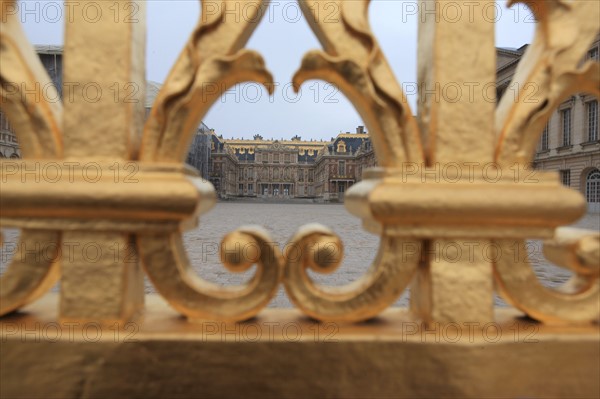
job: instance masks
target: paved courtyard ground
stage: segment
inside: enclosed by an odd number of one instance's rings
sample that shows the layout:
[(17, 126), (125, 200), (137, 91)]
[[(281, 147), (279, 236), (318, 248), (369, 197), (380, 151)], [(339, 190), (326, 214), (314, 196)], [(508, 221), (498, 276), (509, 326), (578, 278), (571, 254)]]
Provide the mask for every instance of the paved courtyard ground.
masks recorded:
[[(348, 213), (342, 204), (287, 204), (236, 202), (220, 202), (207, 214), (203, 216), (198, 228), (185, 234), (184, 238), (189, 258), (200, 276), (212, 282), (228, 285), (241, 283), (249, 278), (254, 272), (254, 268), (243, 274), (232, 274), (220, 265), (217, 249), (222, 237), (228, 232), (242, 225), (255, 224), (265, 227), (271, 234), (273, 239), (282, 247), (300, 226), (308, 223), (317, 222), (332, 228), (343, 240), (345, 247), (344, 261), (337, 271), (329, 275), (320, 275), (312, 274), (319, 283), (330, 285), (344, 285), (357, 279), (366, 271), (375, 255), (379, 241), (378, 237), (364, 231), (361, 227), (360, 220)], [(529, 245), (531, 252), (531, 259), (536, 273), (544, 285), (553, 286), (566, 281), (570, 275), (568, 271), (550, 264), (543, 259), (541, 241), (531, 241)], [(588, 214), (574, 226), (598, 230), (600, 226), (600, 214)], [(288, 307), (292, 306), (281, 288), (270, 306), (277, 307)], [(17, 234), (13, 229), (5, 233), (5, 243), (16, 242)], [(407, 306), (409, 293), (405, 292), (395, 305)], [(0, 268), (3, 272), (9, 258), (5, 251)], [(154, 291), (147, 281), (146, 291)], [(497, 297), (497, 304), (502, 305), (502, 301)]]

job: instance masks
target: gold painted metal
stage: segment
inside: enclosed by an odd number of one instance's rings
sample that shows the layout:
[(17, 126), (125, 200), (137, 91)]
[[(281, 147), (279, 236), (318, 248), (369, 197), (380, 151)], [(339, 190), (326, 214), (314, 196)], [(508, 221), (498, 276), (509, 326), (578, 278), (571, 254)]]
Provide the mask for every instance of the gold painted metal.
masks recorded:
[[(82, 5), (93, 4), (100, 9), (98, 21), (92, 21), (82, 13), (77, 13), (66, 22), (63, 78), (65, 82), (78, 82), (84, 86), (93, 85), (100, 88), (102, 95), (96, 101), (90, 101), (87, 89), (75, 90), (64, 104), (64, 159), (86, 168), (92, 161), (119, 162), (133, 159), (143, 122), (145, 89), (145, 21), (131, 23), (122, 18), (116, 21), (110, 10), (114, 5), (108, 2), (99, 3), (84, 1)], [(99, 320), (108, 322), (126, 320), (143, 307), (143, 275), (137, 258), (131, 249), (133, 236), (124, 229), (93, 231), (74, 228), (63, 231), (61, 251), (61, 318), (68, 320)], [(123, 203), (120, 189), (107, 190), (100, 181), (92, 184), (94, 189), (90, 190), (85, 184), (79, 183), (79, 191), (90, 191), (81, 196), (72, 188), (65, 192), (72, 193), (62, 206), (76, 209), (92, 195), (96, 200), (110, 198)], [(110, 204), (98, 205), (90, 202), (88, 210), (102, 215), (101, 208), (110, 209)], [(107, 95), (116, 82), (119, 88), (116, 95)], [(132, 2), (144, 12), (145, 2)], [(130, 93), (126, 88), (127, 84), (139, 89)], [(100, 174), (111, 176), (105, 168)], [(115, 3), (120, 7), (125, 1)], [(137, 198), (144, 194), (138, 191)], [(99, 36), (98, 31), (106, 32)]]
[[(52, 87), (50, 79), (33, 48), (26, 38), (19, 21), (18, 14), (9, 12), (16, 6), (16, 0), (0, 0), (0, 57), (2, 61), (0, 69), (0, 105), (16, 128), (16, 133), (22, 146), (22, 153), (24, 157), (35, 159), (56, 159), (62, 151), (60, 131), (62, 120), (62, 104), (48, 99), (57, 97), (56, 90)], [(55, 284), (59, 276), (58, 265), (55, 261), (60, 235), (59, 231), (38, 231), (24, 228), (21, 232), (18, 248), (34, 251), (27, 256), (13, 258), (6, 271), (0, 279), (0, 316), (11, 312), (35, 300)], [(0, 198), (4, 198), (8, 191), (3, 181)], [(47, 88), (47, 96), (42, 95), (42, 87)], [(4, 216), (6, 208), (2, 206), (0, 215)], [(28, 196), (33, 196), (33, 191), (29, 191)], [(24, 89), (30, 94), (25, 95)], [(2, 177), (6, 176), (3, 170)]]
[[(282, 272), (280, 251), (264, 231), (254, 228), (245, 228), (225, 238), (222, 245), (234, 247), (233, 256), (244, 257), (252, 245), (261, 249), (253, 259), (244, 258), (243, 266), (258, 262), (257, 274), (244, 287), (224, 288), (212, 285), (190, 274), (181, 240), (181, 230), (196, 226), (196, 216), (209, 210), (216, 200), (214, 188), (190, 169), (182, 166), (189, 142), (201, 119), (222, 92), (238, 82), (257, 79), (272, 91), (272, 80), (259, 54), (241, 49), (265, 11), (265, 1), (253, 9), (252, 22), (240, 23), (224, 15), (225, 2), (221, 2), (219, 14), (210, 19), (204, 2), (202, 17), (158, 97), (148, 120), (143, 128), (145, 19), (135, 23), (114, 20), (110, 7), (116, 6), (108, 2), (102, 5), (101, 19), (92, 23), (80, 14), (68, 21), (66, 31), (64, 81), (97, 86), (101, 92), (113, 94), (117, 84), (119, 96), (105, 95), (94, 101), (88, 101), (83, 90), (75, 90), (65, 104), (63, 129), (56, 121), (63, 115), (60, 105), (41, 103), (23, 104), (27, 97), (2, 89), (3, 102), (23, 144), (26, 161), (0, 164), (3, 179), (1, 224), (7, 226), (41, 230), (23, 230), (21, 245), (43, 244), (42, 250), (54, 242), (54, 252), (46, 259), (15, 259), (2, 279), (2, 315), (15, 310), (39, 296), (56, 281), (60, 264), (61, 288), (61, 319), (68, 320), (126, 321), (143, 306), (143, 288), (140, 258), (157, 288), (173, 306), (189, 317), (234, 320), (251, 318), (272, 298), (280, 282)], [(34, 51), (25, 39), (16, 16), (2, 17), (2, 79), (21, 88), (24, 83), (49, 82)], [(40, 169), (51, 166), (58, 169), (60, 178), (51, 181), (36, 179), (23, 183), (23, 177), (32, 166)], [(240, 270), (240, 265), (225, 258), (225, 267)], [(87, 174), (90, 164), (96, 174), (91, 180)], [(142, 15), (145, 2), (135, 2)], [(216, 92), (205, 83), (215, 84)]]
[(312, 224), (302, 227), (286, 246), (287, 251), (286, 255), (287, 261), (284, 277), (285, 288), (291, 301), (304, 312), (314, 318), (335, 321), (357, 321), (372, 318), (395, 302), (402, 292), (407, 287), (416, 271), (419, 262), (421, 249), (419, 241), (391, 236), (383, 236), (377, 256), (372, 265), (363, 277), (350, 285), (342, 287), (326, 287), (314, 284), (306, 271), (309, 268), (318, 273), (331, 273), (340, 265), (343, 249), (340, 238), (324, 226)]
[(392, 398), (402, 397), (421, 398), (456, 397), (464, 398), (515, 397), (537, 397), (594, 398), (600, 395), (597, 379), (600, 369), (597, 352), (599, 331), (597, 325), (562, 327), (544, 325), (522, 317), (516, 309), (498, 308), (495, 313), (496, 322), (487, 329), (476, 329), (466, 325), (424, 327), (406, 309), (392, 308), (383, 311), (376, 322), (355, 324), (314, 322), (295, 309), (266, 309), (254, 319), (240, 323), (216, 322), (188, 323), (156, 295), (147, 295), (147, 312), (121, 329), (106, 325), (100, 329), (84, 325), (60, 325), (55, 323), (57, 296), (50, 294), (21, 312), (1, 319), (0, 396), (10, 398), (45, 398), (50, 391), (57, 397), (109, 398), (118, 397), (138, 398), (195, 397), (214, 398), (247, 396), (265, 398), (329, 397)]
[[(529, 166), (539, 135), (552, 111), (567, 97), (577, 92), (600, 93), (600, 70), (597, 62), (580, 62), (598, 31), (599, 8), (593, 1), (528, 1), (538, 20), (536, 35), (514, 78), (524, 91), (528, 82), (538, 87), (532, 102), (523, 90), (515, 103), (506, 95), (496, 109), (495, 98), (484, 87), (495, 82), (494, 24), (482, 14), (469, 12), (473, 2), (459, 1), (454, 4), (470, 17), (451, 22), (437, 15), (443, 7), (443, 0), (421, 1), (421, 10), (437, 10), (420, 17), (418, 70), (420, 91), (418, 117), (414, 117), (368, 23), (368, 0), (299, 0), (299, 4), (324, 50), (307, 53), (292, 81), (296, 90), (308, 79), (323, 79), (336, 84), (351, 100), (367, 125), (381, 168), (370, 171), (345, 194), (348, 211), (361, 218), (366, 229), (381, 236), (379, 252), (365, 276), (345, 287), (324, 287), (314, 283), (306, 270), (329, 274), (342, 262), (343, 244), (335, 234), (321, 225), (304, 225), (292, 239), (284, 256), (263, 229), (245, 226), (224, 237), (221, 249), (223, 266), (236, 273), (257, 264), (256, 274), (240, 287), (218, 287), (194, 275), (182, 243), (182, 230), (196, 226), (198, 216), (208, 211), (216, 201), (213, 186), (182, 165), (197, 126), (217, 98), (232, 85), (249, 80), (261, 82), (272, 94), (274, 83), (260, 54), (243, 48), (266, 11), (267, 1), (239, 0), (244, 18), (227, 14), (227, 1), (201, 2), (202, 15), (156, 99), (147, 121), (143, 123), (145, 19), (133, 24), (114, 20), (110, 2), (101, 2), (103, 18), (93, 24), (76, 14), (66, 25), (64, 81), (93, 84), (111, 95), (118, 84), (118, 97), (104, 95), (97, 101), (89, 101), (80, 89), (65, 104), (33, 99), (23, 87), (50, 82), (19, 24), (16, 14), (7, 13), (16, 2), (1, 0), (2, 24), (0, 38), (2, 106), (17, 131), (26, 161), (0, 163), (3, 180), (0, 221), (2, 225), (22, 228), (21, 245), (38, 245), (40, 249), (26, 257), (16, 257), (0, 281), (0, 316), (30, 303), (61, 277), (60, 315), (63, 320), (127, 321), (143, 306), (142, 267), (167, 303), (190, 319), (235, 322), (256, 316), (271, 299), (282, 281), (293, 303), (312, 318), (352, 323), (379, 315), (411, 284), (411, 310), (426, 323), (494, 321), (493, 283), (508, 301), (532, 317), (548, 323), (585, 323), (598, 319), (599, 277), (597, 234), (556, 229), (575, 220), (585, 212), (585, 202), (579, 194), (562, 186), (554, 173), (530, 172)], [(524, 251), (526, 238), (553, 239), (546, 244), (547, 258), (575, 272), (572, 280), (559, 290), (543, 288), (536, 279)], [(53, 163), (62, 173), (56, 182), (22, 178), (33, 165), (47, 166)], [(467, 83), (477, 85), (468, 98), (452, 99), (442, 87)], [(101, 176), (92, 183), (79, 175), (92, 163)], [(484, 255), (483, 249), (493, 245), (502, 253), (494, 260)], [(91, 247), (98, 252), (93, 258), (81, 249)], [(484, 177), (492, 172), (501, 177), (492, 182)], [(323, 19), (323, 9), (335, 12)], [(133, 97), (125, 85), (137, 88)], [(485, 0), (480, 6), (493, 5), (493, 0)], [(125, 173), (118, 173), (133, 170), (130, 182)], [(145, 2), (135, 1), (142, 12)]]
[[(60, 278), (59, 266), (56, 260), (60, 238), (60, 233), (51, 231), (23, 230), (18, 244), (19, 254), (13, 257), (7, 269), (0, 279), (0, 315), (8, 314), (36, 300), (48, 291)], [(22, 252), (28, 250), (27, 254)]]
[(270, 94), (274, 88), (272, 76), (265, 68), (263, 59), (257, 52), (242, 49), (265, 13), (268, 1), (245, 0), (235, 1), (239, 8), (247, 11), (242, 15), (227, 15), (227, 0), (213, 2), (209, 1), (201, 1), (201, 17), (158, 95), (145, 126), (140, 153), (140, 160), (148, 162), (183, 162), (187, 154), (190, 142), (199, 123), (210, 107), (225, 91), (235, 84), (247, 81), (256, 81), (264, 84)]
[[(340, 89), (352, 102), (367, 125), (380, 165), (384, 167), (398, 167), (404, 162), (423, 162), (424, 157), (418, 134), (417, 124), (408, 107), (408, 102), (397, 81), (369, 25), (368, 16), (369, 0), (350, 1), (300, 0), (299, 4), (311, 28), (321, 43), (325, 51), (311, 51), (304, 56), (301, 67), (293, 77), (294, 89), (298, 91), (302, 83), (310, 79), (322, 79), (336, 84)], [(325, 19), (322, 14), (325, 9), (331, 11)]]
[(528, 5), (538, 21), (533, 42), (529, 46), (518, 67), (512, 83), (517, 89), (517, 102), (512, 96), (504, 96), (498, 105), (495, 121), (495, 130), (497, 138), (495, 155), (497, 162), (503, 165), (517, 163), (527, 165), (533, 158), (540, 135), (552, 113), (562, 101), (573, 95), (582, 92), (600, 96), (600, 64), (592, 60), (581, 62), (599, 31), (600, 10), (596, 2), (557, 0), (510, 0), (510, 5), (520, 2)]
[(589, 276), (598, 276), (600, 273), (600, 232), (596, 231), (594, 232), (583, 229), (565, 227), (557, 229), (555, 237), (551, 240), (547, 240), (544, 244), (544, 254), (546, 258), (557, 264), (570, 269), (577, 273)]
[(499, 290), (507, 301), (537, 320), (554, 324), (564, 324), (594, 320), (598, 320), (600, 312), (600, 286), (599, 273), (600, 233), (581, 229), (558, 228), (554, 239), (544, 242), (544, 255), (559, 266), (571, 269), (576, 274), (556, 290), (547, 288), (539, 283), (527, 259), (527, 249), (523, 241), (505, 240), (497, 240), (503, 256), (496, 262), (496, 278)]
[[(185, 158), (192, 136), (201, 120), (221, 94), (235, 84), (250, 80), (263, 83), (269, 92), (273, 92), (272, 76), (265, 68), (263, 59), (258, 53), (242, 49), (265, 13), (266, 1), (243, 0), (238, 4), (249, 13), (240, 19), (226, 14), (226, 2), (202, 2), (202, 17), (173, 68), (155, 101), (144, 131), (139, 160), (146, 162), (182, 163)], [(225, 236), (222, 245), (234, 246), (234, 256), (244, 257), (247, 251), (259, 246), (261, 254), (253, 260), (258, 264), (256, 275), (244, 286), (222, 288), (201, 279), (194, 274), (188, 263), (180, 232), (150, 234), (140, 233), (138, 237), (138, 249), (146, 272), (156, 288), (172, 306), (190, 318), (204, 319), (242, 320), (254, 316), (272, 299), (280, 282), (282, 271), (282, 260), (279, 250), (263, 229), (245, 228)], [(214, 194), (199, 199), (202, 208), (207, 209), (215, 202)], [(237, 269), (231, 263), (224, 260), (225, 266), (231, 269)], [(217, 13), (206, 8), (217, 5)]]
[[(534, 39), (518, 66), (513, 82), (519, 87), (518, 101), (511, 101), (508, 95), (502, 99), (496, 112), (495, 127), (497, 141), (495, 155), (496, 162), (502, 165), (517, 163), (524, 165), (531, 161), (541, 133), (552, 113), (566, 98), (582, 91), (600, 97), (600, 63), (590, 60), (581, 62), (599, 31), (600, 8), (594, 2), (553, 0), (549, 1), (526, 1), (538, 21)], [(600, 319), (599, 303), (600, 299), (598, 275), (590, 276), (589, 270), (581, 270), (580, 261), (575, 262), (575, 276), (559, 291), (545, 288), (537, 281), (527, 258), (525, 241), (496, 241), (505, 255), (495, 264), (495, 272), (499, 290), (507, 301), (540, 321), (556, 323), (583, 322)], [(558, 230), (549, 258), (565, 268), (574, 265), (572, 261), (563, 263), (565, 258), (574, 256), (573, 247), (557, 244), (563, 240), (561, 230)], [(528, 87), (536, 87), (532, 95), (526, 92)], [(586, 232), (590, 236), (594, 236), (594, 232)], [(541, 202), (548, 205), (550, 200)]]
[(165, 239), (165, 233), (149, 234), (139, 234), (140, 255), (147, 274), (159, 293), (177, 310), (191, 319), (202, 320), (223, 320), (232, 321), (249, 319), (257, 314), (273, 298), (280, 283), (282, 272), (281, 266), (283, 262), (280, 251), (266, 231), (256, 227), (243, 227), (224, 237), (221, 246), (223, 264), (231, 271), (242, 272), (248, 269), (253, 263), (257, 263), (257, 271), (250, 281), (238, 287), (222, 287), (199, 278), (192, 269), (187, 259), (181, 235), (173, 232)]
[[(0, 164), (0, 171), (3, 177), (3, 194), (0, 198), (0, 205), (5, 210), (1, 217), (2, 223), (13, 227), (77, 230), (120, 230), (137, 231), (160, 230), (178, 230), (188, 224), (189, 217), (208, 211), (214, 194), (211, 184), (200, 179), (195, 169), (175, 164), (143, 164), (115, 161), (95, 161), (91, 164), (69, 161), (18, 161)], [(22, 178), (36, 168), (40, 170), (57, 171), (57, 178), (40, 179), (24, 185)], [(37, 195), (30, 195), (33, 187)], [(199, 201), (206, 197), (207, 201)]]
[[(369, 1), (337, 2), (336, 24), (318, 19), (318, 10), (325, 3), (317, 1), (300, 1), (307, 19), (326, 52), (313, 51), (307, 54), (294, 78), (295, 88), (307, 79), (320, 78), (336, 83), (355, 105), (370, 131), (381, 168), (367, 172), (363, 181), (353, 186), (345, 195), (347, 210), (362, 218), (366, 229), (380, 235), (382, 245), (392, 239), (423, 248), (411, 291), (411, 309), (427, 322), (493, 321), (493, 284), (495, 279), (506, 299), (532, 316), (545, 321), (590, 321), (598, 318), (597, 276), (584, 272), (583, 283), (578, 275), (576, 293), (551, 295), (553, 299), (540, 311), (541, 304), (548, 298), (525, 259), (514, 260), (510, 245), (523, 246), (525, 238), (552, 238), (557, 227), (574, 222), (585, 212), (585, 201), (579, 193), (562, 187), (555, 173), (533, 173), (528, 164), (547, 118), (564, 97), (581, 91), (598, 94), (598, 63), (589, 62), (577, 70), (577, 64), (598, 32), (598, 6), (590, 2), (530, 1), (539, 21), (535, 43), (529, 48), (515, 79), (523, 85), (529, 81), (544, 87), (535, 107), (521, 98), (514, 105), (506, 95), (496, 111), (495, 92), (484, 89), (495, 82), (494, 24), (483, 14), (469, 12), (470, 2), (460, 1), (455, 4), (467, 18), (450, 21), (442, 15), (443, 1), (421, 1), (419, 10), (430, 10), (419, 17), (419, 103), (418, 122), (413, 118), (404, 96), (389, 69), (368, 24), (367, 11)], [(340, 298), (329, 294), (325, 288), (315, 286), (304, 270), (311, 263), (309, 251), (300, 251), (301, 259), (287, 259), (285, 285), (294, 303), (313, 317), (324, 320), (357, 320), (371, 317), (390, 303), (389, 291), (370, 292), (363, 281), (371, 281), (373, 271), (383, 274), (399, 269), (402, 282), (413, 278), (416, 259), (404, 255), (393, 264), (381, 262), (389, 248), (380, 253), (369, 272), (355, 284), (336, 289)], [(323, 228), (306, 226), (289, 242), (303, 248), (323, 232)], [(457, 99), (443, 89), (453, 85), (463, 89), (466, 83), (478, 88)], [(485, 251), (489, 247), (501, 248), (496, 263)], [(580, 26), (572, 28), (560, 21), (586, 19)], [(493, 6), (493, 1), (489, 0), (479, 6)], [(406, 287), (402, 283), (394, 298)], [(362, 305), (369, 311), (355, 311)]]

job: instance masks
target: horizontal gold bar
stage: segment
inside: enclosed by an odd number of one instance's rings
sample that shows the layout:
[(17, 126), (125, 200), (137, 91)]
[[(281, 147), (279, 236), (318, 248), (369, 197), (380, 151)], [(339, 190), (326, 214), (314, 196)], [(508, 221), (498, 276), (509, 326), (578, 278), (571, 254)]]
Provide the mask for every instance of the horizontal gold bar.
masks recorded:
[(214, 189), (211, 184), (189, 170), (177, 165), (146, 165), (134, 162), (116, 162), (112, 163), (87, 161), (22, 161), (0, 163), (0, 178), (2, 185), (0, 200), (0, 221), (3, 226), (30, 228), (79, 230), (83, 229), (132, 231), (149, 229), (156, 230), (171, 229), (178, 224), (184, 223), (209, 210), (216, 201)]
[[(387, 309), (375, 321), (361, 324), (316, 322), (305, 317), (295, 309), (266, 309), (255, 318), (243, 323), (187, 322), (155, 295), (147, 296), (146, 313), (121, 326), (82, 321), (60, 324), (57, 318), (57, 295), (49, 294), (20, 313), (0, 319), (1, 346), (0, 369), (3, 395), (7, 397), (46, 397), (48, 391), (57, 397), (77, 397), (84, 382), (87, 397), (197, 397), (237, 397), (241, 394), (251, 397), (554, 397), (598, 397), (598, 325), (562, 327), (548, 326), (523, 318), (521, 313), (511, 308), (495, 309), (495, 322), (435, 324), (426, 328), (404, 308)], [(88, 359), (103, 359), (93, 363)]]
[(361, 218), (367, 230), (378, 233), (385, 229), (388, 234), (427, 238), (436, 237), (515, 238), (553, 237), (556, 227), (572, 223), (585, 213), (586, 205), (584, 198), (577, 192), (561, 185), (553, 174), (538, 172), (528, 180), (516, 181), (508, 177), (492, 181), (476, 178), (469, 180), (442, 179), (432, 171), (429, 180), (407, 175), (372, 176), (350, 188), (345, 196), (346, 207), (353, 214)]

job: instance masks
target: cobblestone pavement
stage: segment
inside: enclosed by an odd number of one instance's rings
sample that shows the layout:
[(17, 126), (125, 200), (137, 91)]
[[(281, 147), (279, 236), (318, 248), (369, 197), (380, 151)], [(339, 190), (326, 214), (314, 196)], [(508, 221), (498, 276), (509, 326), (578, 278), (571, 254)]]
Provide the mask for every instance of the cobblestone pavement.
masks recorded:
[[(220, 202), (207, 214), (202, 217), (199, 228), (185, 233), (184, 239), (190, 260), (201, 277), (212, 282), (226, 285), (241, 284), (254, 273), (254, 268), (242, 274), (232, 274), (220, 265), (218, 251), (221, 239), (227, 232), (244, 225), (261, 225), (269, 231), (274, 241), (283, 248), (286, 242), (300, 226), (307, 223), (318, 222), (331, 228), (342, 238), (345, 248), (344, 260), (338, 270), (329, 275), (320, 275), (310, 272), (317, 282), (327, 285), (343, 285), (358, 279), (368, 268), (377, 250), (379, 238), (362, 230), (359, 219), (349, 214), (342, 204), (293, 204)], [(533, 267), (541, 282), (547, 286), (555, 286), (567, 280), (571, 274), (566, 270), (552, 265), (543, 259), (541, 241), (530, 241), (528, 246)], [(573, 226), (598, 230), (600, 226), (600, 214), (588, 214)], [(269, 306), (276, 307), (290, 307), (291, 305), (281, 288)], [(17, 235), (16, 230), (7, 230), (5, 236), (5, 244), (16, 243)], [(407, 306), (409, 292), (405, 292), (395, 305)], [(3, 272), (8, 260), (7, 251), (4, 251), (0, 268)], [(153, 291), (151, 285), (146, 282), (146, 291)], [(499, 297), (495, 302), (500, 305), (504, 304)]]

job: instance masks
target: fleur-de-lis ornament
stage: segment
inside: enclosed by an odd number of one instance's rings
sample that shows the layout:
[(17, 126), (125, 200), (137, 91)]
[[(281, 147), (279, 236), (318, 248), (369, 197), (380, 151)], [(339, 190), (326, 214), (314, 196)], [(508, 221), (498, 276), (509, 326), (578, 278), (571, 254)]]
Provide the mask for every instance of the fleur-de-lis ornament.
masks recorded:
[[(456, 2), (465, 17), (450, 21), (440, 14), (442, 0), (422, 2), (430, 12), (420, 15), (418, 70), (420, 91), (417, 118), (413, 114), (368, 24), (368, 1), (326, 1), (336, 12), (322, 20), (324, 1), (304, 0), (298, 2), (324, 50), (308, 52), (293, 80), (296, 90), (307, 79), (323, 79), (336, 84), (352, 101), (368, 127), (380, 167), (370, 171), (345, 195), (348, 210), (363, 219), (365, 228), (381, 236), (380, 251), (364, 277), (346, 287), (328, 288), (314, 284), (306, 270), (331, 273), (342, 261), (342, 240), (320, 224), (303, 226), (291, 240), (285, 258), (263, 229), (243, 227), (224, 237), (220, 253), (225, 267), (238, 272), (258, 263), (256, 275), (244, 286), (220, 288), (198, 278), (190, 269), (180, 231), (194, 225), (198, 215), (208, 211), (215, 201), (214, 188), (182, 165), (194, 131), (214, 101), (231, 85), (250, 80), (263, 83), (271, 93), (274, 86), (259, 54), (242, 49), (265, 12), (266, 1), (239, 0), (246, 18), (233, 18), (225, 12), (228, 1), (202, 2), (202, 16), (161, 90), (147, 121), (143, 124), (144, 50), (145, 22), (115, 21), (109, 10), (94, 25), (77, 16), (66, 24), (64, 81), (98, 85), (102, 89), (133, 82), (140, 91), (103, 97), (91, 104), (80, 91), (60, 104), (30, 100), (19, 88), (49, 80), (14, 15), (6, 12), (15, 1), (2, 0), (0, 46), (3, 107), (16, 128), (26, 161), (20, 164), (2, 163), (2, 224), (22, 228), (20, 247), (31, 249), (26, 256), (16, 257), (1, 280), (0, 314), (11, 312), (40, 296), (60, 277), (62, 319), (126, 320), (144, 304), (141, 267), (159, 292), (176, 310), (194, 319), (244, 320), (255, 315), (269, 302), (282, 280), (292, 302), (312, 318), (353, 322), (373, 317), (392, 304), (410, 284), (412, 310), (426, 322), (492, 321), (494, 284), (507, 300), (531, 316), (545, 322), (586, 322), (597, 318), (599, 293), (598, 234), (556, 228), (575, 221), (586, 209), (582, 196), (561, 186), (555, 174), (527, 170), (540, 133), (551, 113), (563, 99), (582, 90), (599, 96), (599, 63), (579, 63), (598, 31), (599, 10), (595, 2), (528, 1), (538, 20), (537, 34), (516, 72), (515, 82), (533, 82), (537, 88), (533, 103), (504, 97), (496, 108), (495, 91), (488, 88), (495, 80), (494, 23), (470, 2)], [(548, 289), (538, 283), (526, 256), (525, 239), (550, 238), (545, 252), (551, 260), (576, 272), (565, 293)], [(63, 176), (55, 182), (20, 181), (27, 167), (57, 163)], [(475, 88), (467, 97), (448, 96), (447, 88)], [(124, 172), (133, 167), (135, 183), (116, 177), (114, 171)], [(95, 182), (83, 177), (92, 163), (101, 174)], [(206, 82), (217, 83), (218, 92), (206, 91)], [(484, 176), (492, 170), (498, 178), (491, 181)], [(90, 259), (90, 247), (100, 255)]]

